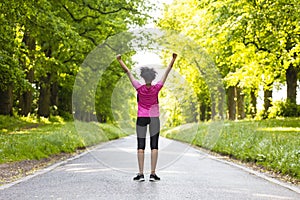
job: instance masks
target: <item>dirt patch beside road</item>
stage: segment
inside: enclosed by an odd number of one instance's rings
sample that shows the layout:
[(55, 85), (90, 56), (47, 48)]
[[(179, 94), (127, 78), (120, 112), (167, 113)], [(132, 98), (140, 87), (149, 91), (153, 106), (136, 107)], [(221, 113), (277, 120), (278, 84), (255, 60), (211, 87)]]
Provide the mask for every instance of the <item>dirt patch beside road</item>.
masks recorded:
[(39, 160), (28, 160), (10, 163), (0, 164), (0, 185), (10, 183), (24, 177), (32, 174), (39, 170), (54, 164), (55, 163), (65, 160), (71, 157), (76, 155), (81, 152), (82, 152), (82, 150), (79, 151), (79, 150), (75, 153), (69, 154), (67, 153), (63, 153)]

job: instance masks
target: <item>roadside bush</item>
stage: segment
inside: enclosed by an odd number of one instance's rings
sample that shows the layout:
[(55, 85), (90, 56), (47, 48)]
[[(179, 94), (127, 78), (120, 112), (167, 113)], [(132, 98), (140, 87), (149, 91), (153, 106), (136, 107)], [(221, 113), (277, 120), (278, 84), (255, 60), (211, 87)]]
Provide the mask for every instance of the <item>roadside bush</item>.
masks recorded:
[(300, 105), (295, 104), (288, 101), (287, 102), (283, 101), (278, 101), (274, 102), (272, 107), (270, 108), (268, 118), (285, 117), (300, 117)]

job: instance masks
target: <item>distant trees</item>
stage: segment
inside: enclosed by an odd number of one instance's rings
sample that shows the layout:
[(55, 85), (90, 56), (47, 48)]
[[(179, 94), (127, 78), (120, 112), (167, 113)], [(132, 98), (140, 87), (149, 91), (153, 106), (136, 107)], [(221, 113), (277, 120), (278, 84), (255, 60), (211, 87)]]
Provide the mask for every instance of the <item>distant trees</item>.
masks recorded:
[[(295, 108), (297, 81), (299, 80), (300, 60), (299, 56), (300, 48), (300, 36), (299, 32), (300, 28), (299, 22), (300, 18), (300, 3), (296, 0), (251, 1), (245, 0), (234, 0), (230, 1), (216, 0), (189, 0), (185, 1), (181, 0), (174, 0), (172, 4), (166, 5), (164, 16), (160, 19), (159, 24), (160, 28), (175, 30), (180, 32), (190, 37), (201, 46), (206, 49), (209, 54), (214, 60), (223, 78), (224, 84), (226, 88), (227, 110), (227, 117), (232, 120), (245, 118), (247, 114), (254, 117), (257, 113), (256, 107), (258, 92), (263, 86), (264, 96), (264, 117), (268, 117), (269, 112), (272, 105), (272, 91), (274, 82), (287, 84), (287, 103)], [(205, 100), (198, 100), (200, 105), (210, 103)], [(210, 104), (213, 110), (214, 105)]]

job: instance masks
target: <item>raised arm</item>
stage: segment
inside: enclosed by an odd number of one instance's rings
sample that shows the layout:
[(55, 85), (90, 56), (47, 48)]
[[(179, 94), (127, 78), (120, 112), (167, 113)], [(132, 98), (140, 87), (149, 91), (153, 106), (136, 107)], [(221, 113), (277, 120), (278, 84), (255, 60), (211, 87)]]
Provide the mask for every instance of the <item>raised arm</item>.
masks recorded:
[(132, 74), (126, 65), (123, 61), (120, 54), (118, 55), (116, 56), (118, 57), (116, 57), (121, 66), (124, 70), (129, 78), (133, 86), (134, 84), (134, 82), (135, 80)]
[(177, 57), (177, 55), (178, 54), (174, 53), (173, 52), (172, 59), (166, 70), (164, 75), (163, 76), (161, 80), (162, 83), (164, 84), (168, 76), (169, 72), (170, 72)]

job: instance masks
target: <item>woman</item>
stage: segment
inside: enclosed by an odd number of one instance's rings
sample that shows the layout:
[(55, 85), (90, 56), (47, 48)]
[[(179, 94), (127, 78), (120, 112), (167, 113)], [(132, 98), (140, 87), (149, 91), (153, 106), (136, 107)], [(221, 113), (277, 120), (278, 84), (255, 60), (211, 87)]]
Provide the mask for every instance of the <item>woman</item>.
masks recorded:
[(155, 170), (156, 168), (158, 153), (158, 143), (160, 128), (159, 112), (159, 108), (158, 95), (166, 80), (168, 75), (172, 68), (178, 54), (173, 53), (172, 59), (160, 81), (156, 84), (152, 86), (152, 82), (155, 78), (157, 73), (153, 68), (143, 67), (141, 69), (141, 76), (145, 81), (144, 85), (140, 84), (134, 77), (122, 60), (121, 55), (117, 55), (117, 59), (121, 66), (127, 74), (133, 86), (137, 90), (138, 108), (138, 115), (136, 123), (137, 141), (137, 152), (138, 158), (139, 172), (133, 180), (138, 181), (144, 181), (144, 155), (146, 135), (147, 129), (147, 125), (149, 125), (150, 138), (151, 156), (151, 168), (150, 181), (159, 181), (160, 179), (156, 174)]

